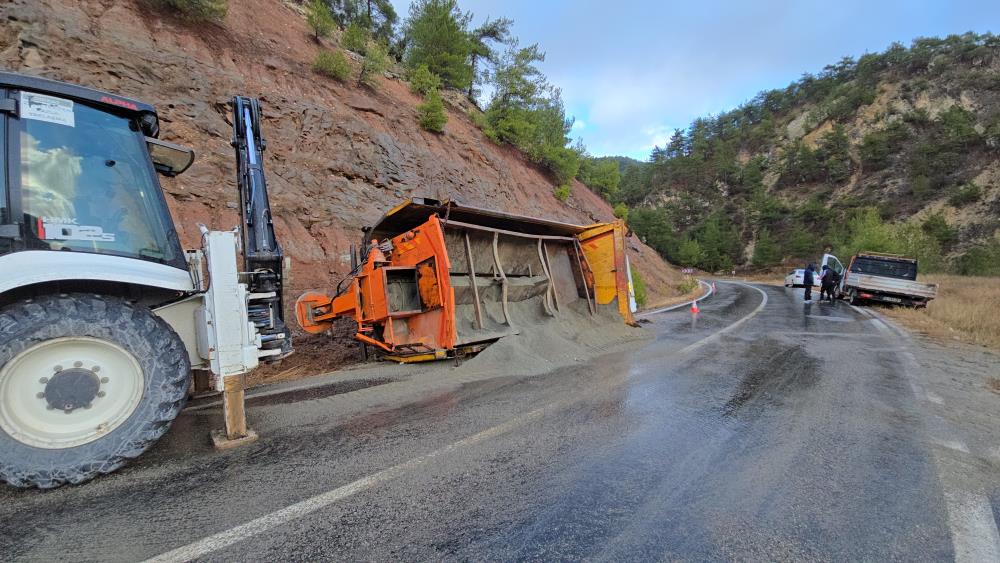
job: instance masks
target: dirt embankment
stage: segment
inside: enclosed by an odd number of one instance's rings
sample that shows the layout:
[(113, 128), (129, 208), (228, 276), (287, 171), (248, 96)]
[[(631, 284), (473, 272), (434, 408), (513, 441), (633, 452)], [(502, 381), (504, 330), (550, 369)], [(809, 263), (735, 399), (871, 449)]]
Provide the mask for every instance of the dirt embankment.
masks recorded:
[[(514, 150), (493, 144), (473, 125), (462, 108), (452, 106), (444, 135), (430, 134), (417, 126), (415, 107), (420, 101), (399, 78), (381, 78), (377, 90), (336, 82), (311, 72), (310, 64), (321, 46), (313, 41), (302, 14), (276, 0), (230, 0), (229, 16), (219, 24), (189, 24), (134, 0), (14, 0), (0, 5), (0, 67), (100, 88), (153, 103), (161, 113), (161, 138), (192, 147), (199, 156), (194, 166), (178, 179), (162, 181), (185, 246), (198, 245), (198, 223), (226, 230), (237, 224), (235, 174), (228, 102), (234, 94), (261, 97), (265, 113), (266, 167), (278, 234), (292, 263), (290, 296), (307, 289), (329, 290), (349, 269), (348, 245), (358, 242), (361, 227), (374, 221), (389, 207), (410, 196), (450, 198), (474, 205), (577, 223), (612, 220), (612, 208), (581, 184), (574, 183), (570, 200), (564, 203), (553, 197), (551, 180)], [(629, 243), (634, 265), (644, 274), (651, 304), (673, 297), (681, 277), (650, 249), (633, 237)], [(331, 354), (330, 349), (318, 345), (312, 368), (332, 367), (347, 350)]]

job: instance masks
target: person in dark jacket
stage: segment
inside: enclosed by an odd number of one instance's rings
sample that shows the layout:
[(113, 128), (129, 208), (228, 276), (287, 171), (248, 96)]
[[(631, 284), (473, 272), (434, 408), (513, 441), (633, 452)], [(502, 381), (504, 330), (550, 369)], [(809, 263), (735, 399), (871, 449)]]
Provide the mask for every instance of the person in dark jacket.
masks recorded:
[(815, 279), (814, 275), (815, 273), (815, 266), (811, 263), (806, 266), (803, 276), (803, 282), (805, 290), (804, 301), (808, 303), (812, 301), (812, 290)]
[(836, 289), (839, 282), (839, 275), (832, 269), (828, 266), (824, 264), (821, 279), (821, 301), (825, 295), (830, 303), (835, 303)]

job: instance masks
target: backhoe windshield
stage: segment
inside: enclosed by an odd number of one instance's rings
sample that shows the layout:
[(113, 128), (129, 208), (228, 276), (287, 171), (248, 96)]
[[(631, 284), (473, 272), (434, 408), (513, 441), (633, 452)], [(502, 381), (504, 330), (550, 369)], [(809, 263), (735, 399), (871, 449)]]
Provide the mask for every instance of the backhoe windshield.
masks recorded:
[[(77, 103), (52, 97), (29, 94), (29, 98), (22, 97), (22, 114), (20, 119), (21, 193), (23, 210), (32, 247), (119, 255), (175, 265), (181, 262), (179, 247), (170, 224), (169, 214), (153, 175), (143, 136), (132, 121)], [(30, 103), (40, 104), (39, 111), (31, 111)]]

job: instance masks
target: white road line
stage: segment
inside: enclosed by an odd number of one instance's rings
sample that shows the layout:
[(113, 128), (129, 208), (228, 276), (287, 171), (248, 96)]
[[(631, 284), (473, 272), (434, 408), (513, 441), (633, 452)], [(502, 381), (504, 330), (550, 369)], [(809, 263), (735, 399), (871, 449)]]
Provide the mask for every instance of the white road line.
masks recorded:
[(1000, 538), (989, 500), (984, 495), (959, 491), (946, 491), (944, 496), (948, 512), (948, 520), (952, 535), (956, 563), (1000, 562)]
[(410, 470), (434, 458), (462, 448), (474, 445), (508, 432), (540, 418), (546, 413), (564, 405), (559, 402), (545, 406), (473, 435), (429, 453), (377, 472), (348, 484), (320, 494), (235, 527), (146, 560), (159, 563), (190, 561), (225, 548), (314, 512), (360, 492), (364, 491), (396, 478)]
[(684, 302), (674, 305), (640, 313), (634, 316), (637, 318), (645, 318), (645, 317), (660, 313), (667, 312), (688, 306), (695, 302), (700, 302), (709, 297), (714, 293), (714, 291), (711, 285), (704, 281), (699, 279), (698, 282), (706, 288), (706, 293), (700, 297), (693, 300)]
[(958, 440), (949, 440), (937, 438), (932, 438), (933, 442), (942, 447), (968, 454), (969, 450), (967, 446), (962, 442)]
[[(466, 447), (472, 446), (501, 435), (541, 418), (547, 413), (574, 404), (575, 399), (555, 402), (463, 439), (429, 453), (377, 472), (342, 486), (309, 498), (237, 526), (146, 560), (149, 563), (187, 562), (202, 557), (263, 533), (329, 506), (339, 501), (392, 480), (432, 459)], [(738, 282), (718, 282), (735, 284), (754, 289), (761, 293), (763, 299), (760, 305), (746, 316), (705, 338), (677, 351), (671, 355), (681, 355), (715, 340), (722, 334), (736, 329), (760, 312), (767, 304), (767, 294), (759, 288)]]
[(927, 400), (933, 403), (940, 405), (944, 405), (945, 402), (943, 398), (936, 394), (932, 392), (926, 392), (925, 395)]
[(677, 351), (676, 355), (683, 355), (699, 348), (711, 342), (718, 340), (721, 336), (738, 328), (751, 319), (764, 309), (768, 302), (768, 297), (766, 292), (757, 287), (745, 283), (730, 281), (721, 281), (717, 283), (725, 283), (738, 285), (756, 290), (762, 295), (762, 301), (758, 306), (746, 316), (711, 335), (701, 340), (691, 344)]
[[(1000, 561), (1000, 534), (989, 499), (982, 494), (959, 489), (942, 474), (942, 453), (931, 450), (942, 486), (955, 556), (956, 563), (975, 563), (987, 561), (995, 562)], [(914, 381), (922, 368), (915, 354), (908, 350), (899, 354), (906, 366), (905, 370), (918, 398), (922, 396), (929, 400), (933, 394), (928, 394)], [(880, 330), (888, 330), (902, 341), (904, 345), (913, 343), (910, 334), (891, 321), (885, 320), (877, 312), (866, 312)], [(928, 428), (932, 441), (940, 446), (969, 455), (968, 446), (960, 440), (944, 440), (933, 436), (935, 428)], [(934, 419), (922, 410), (926, 425), (935, 427)], [(942, 422), (936, 430), (948, 432), (950, 427), (947, 422)], [(1000, 458), (1000, 447), (996, 453)]]
[(810, 315), (805, 316), (811, 319), (827, 321), (838, 322), (857, 322), (857, 320), (852, 318), (832, 316), (816, 315)]

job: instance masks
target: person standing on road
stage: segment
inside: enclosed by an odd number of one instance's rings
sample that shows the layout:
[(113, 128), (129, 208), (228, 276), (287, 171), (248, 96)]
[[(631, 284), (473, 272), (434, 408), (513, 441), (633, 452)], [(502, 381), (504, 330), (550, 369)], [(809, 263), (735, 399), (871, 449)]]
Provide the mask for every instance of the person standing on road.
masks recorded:
[(804, 300), (807, 304), (812, 301), (812, 290), (815, 280), (814, 276), (815, 270), (815, 266), (811, 263), (809, 263), (806, 268), (803, 275), (803, 284), (805, 289)]
[(825, 264), (821, 276), (821, 301), (826, 295), (826, 297), (830, 303), (834, 303), (836, 287), (839, 280), (835, 271)]

